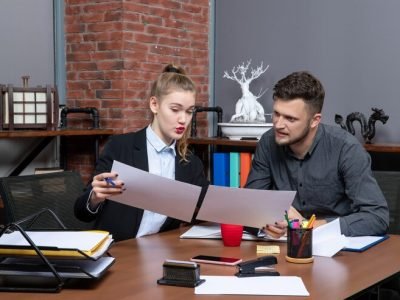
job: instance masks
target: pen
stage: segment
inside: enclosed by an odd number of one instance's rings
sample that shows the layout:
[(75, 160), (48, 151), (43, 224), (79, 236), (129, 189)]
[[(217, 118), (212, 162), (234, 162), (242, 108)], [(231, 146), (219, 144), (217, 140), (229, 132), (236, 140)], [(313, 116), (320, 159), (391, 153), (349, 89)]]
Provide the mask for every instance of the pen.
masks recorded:
[(289, 229), (290, 227), (291, 229), (291, 224), (288, 217), (288, 213), (286, 209), (285, 211), (285, 215), (284, 216), (286, 221), (287, 221)]
[(112, 179), (107, 177), (103, 179), (106, 181), (106, 182), (114, 187), (116, 186), (116, 185)]

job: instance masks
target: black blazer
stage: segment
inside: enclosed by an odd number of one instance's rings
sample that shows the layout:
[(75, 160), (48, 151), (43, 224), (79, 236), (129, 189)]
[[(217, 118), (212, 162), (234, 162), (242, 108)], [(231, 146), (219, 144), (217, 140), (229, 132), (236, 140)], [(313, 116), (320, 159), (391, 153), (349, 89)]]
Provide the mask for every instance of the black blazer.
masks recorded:
[[(84, 193), (75, 201), (75, 214), (78, 219), (88, 222), (95, 220), (95, 228), (109, 231), (113, 236), (116, 241), (123, 240), (136, 237), (141, 221), (143, 214), (143, 209), (129, 206), (112, 201), (106, 199), (96, 215), (87, 210), (87, 201), (92, 188), (90, 183)], [(148, 172), (148, 162), (146, 140), (146, 129), (143, 129), (138, 132), (112, 136), (106, 145), (100, 157), (96, 167), (95, 174), (111, 171), (113, 159)], [(177, 152), (175, 163), (175, 179), (183, 182), (205, 187), (207, 186), (207, 181), (204, 174), (203, 165), (199, 158), (193, 154), (188, 157), (189, 162), (180, 162), (181, 158)], [(168, 217), (162, 226), (160, 231), (170, 230), (178, 227), (181, 221)], [(202, 195), (205, 189), (204, 187)]]

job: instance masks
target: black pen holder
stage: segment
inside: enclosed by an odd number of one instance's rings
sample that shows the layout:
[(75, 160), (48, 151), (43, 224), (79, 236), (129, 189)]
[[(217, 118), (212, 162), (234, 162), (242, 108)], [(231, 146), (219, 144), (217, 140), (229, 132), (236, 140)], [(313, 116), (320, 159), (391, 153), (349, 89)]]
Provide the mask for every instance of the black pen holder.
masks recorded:
[(313, 261), (312, 250), (312, 232), (313, 234), (312, 228), (298, 228), (296, 229), (292, 228), (288, 228), (287, 235), (287, 250), (286, 261), (294, 263), (310, 263)]

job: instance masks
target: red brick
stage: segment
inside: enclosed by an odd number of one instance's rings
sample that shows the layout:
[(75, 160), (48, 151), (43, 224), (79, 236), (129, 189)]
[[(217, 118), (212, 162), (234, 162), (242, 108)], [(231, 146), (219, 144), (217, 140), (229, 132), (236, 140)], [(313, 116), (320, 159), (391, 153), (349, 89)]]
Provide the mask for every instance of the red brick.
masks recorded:
[[(183, 66), (196, 83), (198, 91), (196, 104), (208, 106), (208, 58), (209, 4), (208, 0), (130, 0), (66, 0), (65, 5), (65, 22), (67, 86), (67, 104), (84, 107), (97, 107), (100, 115), (100, 126), (104, 128), (113, 128), (117, 133), (136, 131), (148, 125), (152, 117), (148, 104), (148, 95), (151, 85), (166, 64), (171, 63)], [(89, 179), (93, 170), (93, 155), (90, 148), (90, 143), (77, 143), (84, 146), (68, 150), (69, 167), (80, 169), (82, 176)], [(201, 118), (198, 124), (198, 135), (207, 135), (207, 118)], [(90, 126), (90, 120), (82, 121), (78, 118), (74, 120), (77, 126)]]

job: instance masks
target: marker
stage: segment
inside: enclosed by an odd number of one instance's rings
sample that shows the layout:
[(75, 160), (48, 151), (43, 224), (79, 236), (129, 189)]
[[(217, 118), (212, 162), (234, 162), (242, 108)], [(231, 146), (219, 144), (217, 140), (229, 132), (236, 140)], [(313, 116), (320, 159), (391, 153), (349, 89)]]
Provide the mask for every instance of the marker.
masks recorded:
[(112, 179), (107, 177), (103, 179), (106, 181), (106, 182), (114, 187), (116, 186), (116, 185)]
[(288, 213), (285, 209), (285, 215), (284, 216), (286, 221), (287, 221), (289, 229), (290, 227), (291, 229), (291, 224), (288, 217)]

